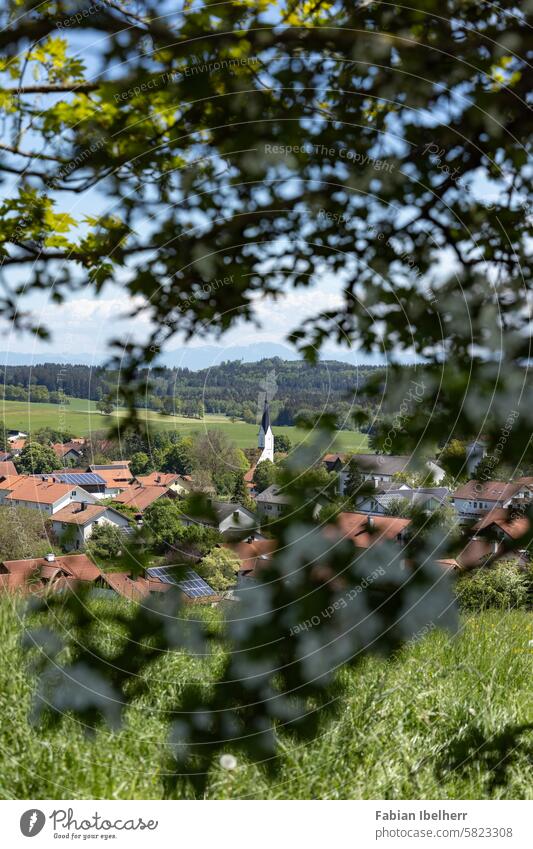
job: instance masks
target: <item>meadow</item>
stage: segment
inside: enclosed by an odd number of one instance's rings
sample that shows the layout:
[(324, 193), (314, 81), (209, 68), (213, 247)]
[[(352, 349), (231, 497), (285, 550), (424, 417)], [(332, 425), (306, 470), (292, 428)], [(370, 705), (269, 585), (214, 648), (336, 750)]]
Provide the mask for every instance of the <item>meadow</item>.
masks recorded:
[[(507, 733), (510, 725), (532, 723), (531, 665), (533, 652), (527, 642), (533, 637), (531, 616), (523, 612), (484, 612), (463, 620), (459, 634), (454, 636), (435, 630), (388, 660), (368, 656), (356, 669), (342, 671), (349, 691), (336, 722), (322, 728), (313, 743), (297, 744), (286, 735), (281, 736), (281, 768), (276, 778), (269, 777), (264, 769), (238, 758), (237, 769), (229, 772), (214, 764), (210, 776), (206, 798), (311, 799), (420, 799), (533, 798), (531, 777), (532, 733), (527, 731), (517, 744)], [(149, 691), (128, 708), (121, 731), (99, 729), (93, 737), (87, 736), (79, 722), (68, 716), (58, 728), (37, 728), (28, 723), (34, 684), (20, 647), (22, 608), (6, 597), (0, 600), (0, 634), (4, 657), (0, 669), (1, 751), (0, 798), (151, 799), (164, 798), (162, 779), (169, 708), (185, 680), (208, 680), (210, 671), (185, 654), (166, 654), (150, 674)], [(189, 787), (178, 783), (174, 796), (193, 797)], [(128, 614), (128, 602), (99, 600), (94, 605), (120, 604)], [(112, 635), (102, 627), (102, 638), (110, 645)]]
[[(124, 410), (116, 410), (112, 416), (104, 416), (96, 410), (95, 402), (85, 399), (71, 398), (69, 405), (63, 406), (52, 404), (1, 400), (0, 405), (0, 418), (3, 418), (8, 428), (17, 428), (21, 431), (31, 433), (43, 427), (48, 427), (73, 433), (77, 436), (87, 436), (96, 431), (100, 432), (109, 427), (126, 414)], [(182, 436), (209, 428), (216, 428), (224, 432), (239, 448), (251, 448), (257, 445), (257, 426), (240, 421), (233, 422), (226, 417), (219, 415), (206, 415), (202, 420), (176, 416), (164, 416), (152, 411), (146, 410), (141, 413), (143, 419), (156, 429), (177, 430)], [(360, 452), (366, 450), (368, 441), (366, 435), (350, 431), (338, 431), (334, 442), (328, 450)], [(289, 437), (294, 445), (310, 437), (309, 432), (293, 427), (273, 427), (274, 434), (283, 434)]]

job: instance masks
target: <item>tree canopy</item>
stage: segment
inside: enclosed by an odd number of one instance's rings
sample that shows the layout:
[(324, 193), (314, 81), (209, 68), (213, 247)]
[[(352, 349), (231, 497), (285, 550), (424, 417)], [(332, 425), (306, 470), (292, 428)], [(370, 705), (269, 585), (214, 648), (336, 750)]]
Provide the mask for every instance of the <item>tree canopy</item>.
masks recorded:
[[(70, 0), (10, 0), (0, 14), (0, 106), (6, 132), (0, 151), (0, 171), (14, 190), (0, 202), (2, 314), (16, 328), (46, 335), (46, 327), (24, 307), (26, 294), (45, 290), (59, 303), (84, 287), (98, 295), (108, 283), (120, 285), (133, 314), (150, 319), (145, 340), (115, 340), (115, 367), (121, 374), (112, 399), (126, 401), (133, 423), (147, 379), (139, 367), (152, 364), (177, 332), (197, 339), (257, 318), (259, 305), (289, 294), (294, 301), (320, 279), (338, 283), (341, 290), (325, 303), (317, 297), (315, 315), (295, 321), (289, 339), (310, 362), (326, 342), (350, 346), (366, 357), (386, 356), (387, 370), (370, 378), (364, 392), (378, 400), (379, 416), (356, 410), (355, 423), (372, 429), (376, 447), (390, 453), (432, 453), (456, 434), (466, 441), (482, 434), (502, 462), (531, 458), (530, 340), (527, 292), (531, 276), (528, 230), (531, 207), (529, 148), (532, 132), (529, 1), (417, 0), (404, 5), (368, 2), (306, 3), (231, 0), (221, 4), (176, 3), (162, 17), (160, 4), (75, 3)], [(301, 738), (311, 737), (340, 704), (337, 669), (371, 651), (390, 652), (430, 622), (454, 628), (456, 615), (446, 574), (435, 581), (435, 560), (450, 543), (437, 526), (408, 540), (413, 576), (401, 582), (385, 545), (354, 559), (354, 546), (314, 522), (314, 477), (306, 476), (330, 442), (314, 435), (286, 460), (284, 490), (291, 502), (276, 528), (279, 548), (221, 637), (226, 653), (208, 693), (193, 682), (176, 695), (179, 719), (171, 729), (172, 755), (167, 774), (186, 775), (201, 796), (214, 756), (230, 747), (274, 768), (277, 736), (284, 727)], [(88, 637), (68, 647), (77, 678), (58, 673), (54, 656), (43, 678), (47, 709), (55, 719), (72, 709), (88, 724), (117, 713), (160, 652), (214, 639), (197, 623), (187, 631), (178, 612), (178, 597), (170, 593), (120, 626), (135, 647), (109, 657)], [(206, 433), (193, 447), (193, 464), (206, 456), (219, 491), (230, 493), (243, 464)], [(381, 562), (391, 576), (346, 601)], [(394, 585), (391, 604), (375, 604), (374, 597)], [(422, 366), (414, 375), (401, 367), (406, 357)], [(94, 196), (100, 199), (97, 213), (84, 214)], [(95, 702), (81, 690), (112, 694)], [(342, 597), (336, 616), (323, 616)], [(319, 622), (310, 633), (298, 623)]]

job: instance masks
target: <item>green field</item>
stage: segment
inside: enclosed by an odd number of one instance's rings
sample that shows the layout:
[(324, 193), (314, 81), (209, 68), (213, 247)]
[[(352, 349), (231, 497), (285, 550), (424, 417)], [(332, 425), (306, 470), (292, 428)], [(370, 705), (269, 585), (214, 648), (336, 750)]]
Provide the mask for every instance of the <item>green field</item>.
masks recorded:
[[(533, 637), (531, 614), (497, 611), (469, 617), (456, 638), (435, 630), (391, 660), (367, 658), (358, 669), (342, 672), (350, 688), (338, 721), (322, 728), (313, 742), (303, 745), (282, 734), (280, 773), (270, 778), (262, 768), (239, 759), (237, 768), (231, 774), (214, 764), (207, 789), (207, 798), (438, 799), (533, 799), (531, 776), (532, 731), (510, 745), (503, 762), (500, 747), (509, 725), (531, 723), (533, 716), (531, 685), (532, 651), (527, 642)], [(58, 728), (35, 728), (26, 720), (31, 709), (33, 683), (21, 651), (21, 611), (13, 608), (13, 600), (0, 598), (0, 635), (4, 657), (0, 669), (1, 748), (0, 799), (55, 799), (62, 798), (155, 799), (164, 797), (162, 775), (170, 706), (176, 706), (182, 680), (209, 680), (209, 671), (184, 653), (163, 655), (148, 682), (148, 691), (129, 708), (121, 731), (98, 730), (94, 738), (87, 737), (80, 722), (67, 717)], [(103, 636), (107, 601), (99, 600), (94, 613), (100, 614), (102, 638), (111, 649), (112, 632)], [(175, 790), (176, 797), (192, 797), (192, 791), (182, 783)], [(128, 615), (128, 602), (117, 601), (123, 608)]]
[[(46, 426), (83, 436), (108, 428), (117, 418), (125, 415), (124, 411), (118, 409), (112, 417), (104, 416), (97, 411), (94, 402), (84, 399), (71, 398), (69, 405), (64, 407), (52, 404), (10, 401), (1, 401), (0, 414), (9, 428), (17, 428), (22, 431), (30, 433)], [(157, 429), (176, 430), (183, 435), (209, 428), (216, 428), (225, 432), (239, 448), (251, 448), (257, 445), (257, 426), (238, 421), (233, 422), (223, 416), (207, 415), (202, 421), (183, 417), (163, 416), (151, 411), (143, 411), (142, 417)], [(334, 444), (325, 450), (335, 451), (365, 451), (367, 444), (367, 437), (359, 432), (343, 431), (337, 433)], [(274, 433), (288, 435), (295, 446), (304, 439), (311, 438), (308, 432), (292, 427), (274, 427)]]

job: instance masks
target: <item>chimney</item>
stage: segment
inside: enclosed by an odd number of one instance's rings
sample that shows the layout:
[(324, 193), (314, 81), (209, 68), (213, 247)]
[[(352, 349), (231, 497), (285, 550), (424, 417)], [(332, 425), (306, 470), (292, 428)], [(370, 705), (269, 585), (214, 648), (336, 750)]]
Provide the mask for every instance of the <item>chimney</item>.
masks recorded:
[(375, 524), (373, 516), (369, 515), (367, 519), (367, 526), (369, 531), (375, 530), (374, 529)]
[(499, 549), (499, 544), (498, 540), (493, 540), (492, 545), (492, 552), (493, 554), (497, 554)]
[(55, 561), (55, 555), (53, 552), (49, 552), (51, 553), (46, 554), (44, 558), (46, 561), (50, 563)]
[(82, 511), (86, 510), (86, 502), (81, 502), (80, 509)]

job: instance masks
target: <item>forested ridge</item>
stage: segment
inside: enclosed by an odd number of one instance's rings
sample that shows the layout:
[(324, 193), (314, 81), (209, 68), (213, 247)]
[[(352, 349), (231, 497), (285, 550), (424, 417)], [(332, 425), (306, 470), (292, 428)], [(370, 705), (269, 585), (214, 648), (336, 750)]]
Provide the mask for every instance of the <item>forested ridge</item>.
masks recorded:
[[(338, 361), (324, 361), (316, 365), (298, 361), (285, 361), (276, 357), (253, 363), (227, 361), (207, 369), (194, 371), (184, 368), (164, 368), (140, 371), (140, 381), (146, 389), (139, 396), (139, 404), (164, 413), (200, 417), (204, 412), (223, 414), (253, 423), (257, 421), (258, 409), (266, 391), (271, 402), (272, 419), (275, 424), (292, 425), (298, 417), (333, 411), (342, 427), (350, 425), (350, 414), (354, 408), (368, 406), (370, 402), (363, 392), (368, 376), (376, 373), (382, 367), (368, 366), (352, 366)], [(7, 400), (27, 400), (59, 403), (64, 396), (84, 398), (97, 401), (109, 395), (114, 398), (121, 375), (103, 367), (50, 363), (35, 365), (6, 366), (3, 370), (2, 393)]]

